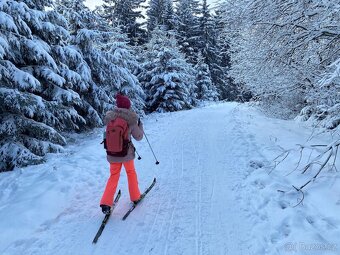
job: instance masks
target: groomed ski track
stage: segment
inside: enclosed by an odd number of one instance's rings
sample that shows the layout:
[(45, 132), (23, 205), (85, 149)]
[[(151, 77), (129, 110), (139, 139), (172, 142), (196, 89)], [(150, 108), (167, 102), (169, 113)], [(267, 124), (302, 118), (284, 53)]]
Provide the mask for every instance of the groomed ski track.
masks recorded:
[[(258, 149), (250, 132), (246, 130), (239, 115), (237, 103), (225, 103), (181, 112), (151, 115), (145, 119), (144, 124), (146, 132), (160, 163), (156, 165), (145, 139), (140, 143), (134, 142), (143, 160), (135, 162), (142, 192), (156, 176), (157, 184), (125, 222), (120, 219), (130, 207), (125, 170), (123, 170), (118, 188), (122, 190), (122, 196), (97, 244), (93, 246), (92, 241), (101, 223), (103, 216), (98, 205), (109, 171), (104, 152), (100, 144), (101, 140), (100, 130), (88, 135), (75, 146), (68, 147), (68, 154), (51, 155), (45, 166), (33, 166), (25, 169), (20, 173), (27, 178), (17, 176), (19, 183), (40, 181), (50, 183), (49, 187), (38, 192), (36, 187), (31, 187), (37, 198), (27, 197), (33, 201), (26, 212), (16, 212), (12, 205), (13, 217), (18, 214), (19, 220), (12, 230), (18, 232), (20, 239), (15, 241), (2, 239), (0, 255), (34, 254), (73, 255), (107, 255), (111, 254), (124, 255), (144, 255), (148, 254), (163, 255), (223, 255), (254, 254), (252, 245), (256, 242), (252, 233), (253, 224), (248, 213), (253, 208), (245, 208), (244, 197), (257, 197), (253, 189), (247, 189), (241, 184), (249, 168), (249, 162), (252, 157), (262, 158), (257, 153)], [(34, 220), (30, 229), (20, 229), (20, 221)], [(35, 205), (34, 200), (47, 199), (57, 197), (56, 201), (39, 202)], [(22, 193), (30, 188), (23, 184)], [(44, 214), (43, 209), (53, 213)]]

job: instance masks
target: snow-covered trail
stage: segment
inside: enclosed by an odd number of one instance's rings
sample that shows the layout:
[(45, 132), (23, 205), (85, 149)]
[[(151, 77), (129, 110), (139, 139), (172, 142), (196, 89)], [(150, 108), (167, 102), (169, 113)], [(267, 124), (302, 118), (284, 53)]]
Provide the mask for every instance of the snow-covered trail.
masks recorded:
[(157, 167), (145, 140), (135, 144), (143, 159), (136, 162), (141, 191), (157, 176), (157, 185), (124, 223), (121, 219), (130, 205), (125, 170), (122, 171), (119, 187), (122, 191), (122, 196), (97, 244), (93, 246), (92, 241), (103, 217), (98, 205), (109, 171), (104, 152), (100, 144), (101, 136), (99, 130), (69, 149), (69, 155), (52, 155), (45, 166), (34, 166), (11, 173), (5, 173), (0, 181), (1, 192), (0, 227), (8, 233), (0, 239), (0, 255), (34, 254), (77, 255), (136, 254), (140, 255), (151, 254), (217, 255), (233, 254), (267, 254), (266, 247), (284, 238), (284, 234), (274, 227), (264, 233), (253, 230), (258, 221), (270, 223), (268, 213), (264, 209), (270, 201), (258, 195), (267, 184), (265, 180), (256, 179), (251, 181), (251, 185), (246, 185), (245, 180), (254, 169), (268, 160), (261, 153), (263, 145), (256, 142), (254, 131), (247, 128), (247, 122), (253, 121), (253, 116), (247, 116), (247, 111), (239, 111), (237, 104), (227, 103), (181, 112), (151, 115), (145, 121), (146, 133), (161, 163)]

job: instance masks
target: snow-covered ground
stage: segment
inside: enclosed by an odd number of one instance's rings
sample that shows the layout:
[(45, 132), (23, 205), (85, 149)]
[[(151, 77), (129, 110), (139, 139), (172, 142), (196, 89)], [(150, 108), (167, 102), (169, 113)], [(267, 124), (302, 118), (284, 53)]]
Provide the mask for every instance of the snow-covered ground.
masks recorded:
[[(340, 188), (339, 173), (335, 170), (322, 172), (319, 178), (306, 188), (304, 201), (295, 207), (301, 196), (291, 185), (300, 186), (315, 174), (316, 168), (302, 176), (301, 171), (305, 158), (309, 158), (309, 151), (305, 150), (301, 166), (295, 170), (300, 153), (296, 144), (305, 144), (313, 131), (302, 123), (268, 118), (253, 108), (235, 103), (222, 103), (187, 111), (151, 115), (144, 119), (146, 133), (161, 163), (157, 167), (145, 139), (136, 146), (143, 159), (136, 162), (141, 191), (157, 176), (157, 185), (124, 223), (121, 218), (130, 205), (125, 172), (122, 171), (119, 187), (122, 191), (122, 197), (97, 244), (93, 246), (92, 242), (103, 217), (99, 207), (99, 201), (109, 173), (104, 151), (101, 144), (101, 129), (90, 134), (78, 136), (76, 145), (69, 146), (66, 154), (50, 155), (45, 165), (33, 166), (0, 174), (0, 255), (35, 255), (58, 254), (62, 255), (155, 254), (186, 254), (231, 255), (246, 254), (340, 254)], [(331, 138), (326, 134), (316, 135), (308, 144), (328, 144)], [(273, 160), (286, 149), (292, 149), (285, 161), (276, 160), (279, 164), (273, 170)]]

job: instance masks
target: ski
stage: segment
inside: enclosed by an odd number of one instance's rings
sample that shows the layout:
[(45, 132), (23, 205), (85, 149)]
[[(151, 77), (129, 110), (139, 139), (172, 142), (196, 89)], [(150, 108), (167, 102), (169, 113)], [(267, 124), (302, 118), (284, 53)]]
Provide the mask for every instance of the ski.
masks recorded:
[(118, 202), (121, 195), (121, 191), (119, 189), (118, 193), (115, 198), (113, 205), (109, 214), (105, 215), (104, 220), (103, 220), (101, 225), (92, 243), (95, 244), (98, 240), (102, 233), (105, 227), (105, 226), (111, 215), (111, 214), (115, 207)]
[(141, 196), (139, 200), (131, 206), (131, 207), (126, 213), (123, 217), (122, 220), (124, 221), (136, 207), (143, 199), (150, 190), (152, 189), (156, 182), (156, 178), (154, 178), (153, 182), (151, 184), (145, 191)]

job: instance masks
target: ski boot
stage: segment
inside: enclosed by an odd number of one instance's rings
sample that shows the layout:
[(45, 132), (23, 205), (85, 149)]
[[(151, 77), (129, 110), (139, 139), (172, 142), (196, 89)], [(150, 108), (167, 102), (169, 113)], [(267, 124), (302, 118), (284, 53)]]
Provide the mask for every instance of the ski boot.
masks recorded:
[(100, 205), (101, 209), (102, 207), (102, 212), (107, 215), (111, 213), (111, 207), (107, 205)]

